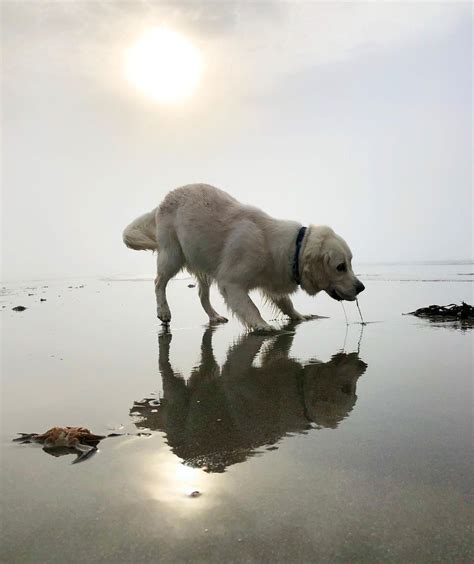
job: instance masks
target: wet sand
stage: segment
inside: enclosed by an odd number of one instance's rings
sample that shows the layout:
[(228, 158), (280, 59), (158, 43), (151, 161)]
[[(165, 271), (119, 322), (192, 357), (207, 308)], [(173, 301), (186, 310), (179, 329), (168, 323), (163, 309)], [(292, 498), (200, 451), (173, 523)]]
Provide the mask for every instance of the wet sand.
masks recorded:
[[(302, 312), (329, 316), (297, 325), (273, 321), (282, 328), (275, 336), (246, 334), (236, 321), (210, 329), (190, 280), (173, 280), (168, 293), (173, 319), (169, 332), (162, 329), (156, 319), (151, 281), (97, 280), (38, 281), (4, 285), (1, 316), (3, 328), (1, 460), (2, 510), (2, 562), (197, 562), (472, 561), (472, 388), (473, 350), (472, 329), (460, 323), (435, 323), (401, 314), (432, 303), (473, 302), (472, 265), (361, 266), (358, 271), (367, 288), (359, 300), (367, 326), (361, 327), (355, 304), (345, 304), (350, 325), (346, 326), (342, 307), (324, 294), (312, 299), (299, 292), (294, 301)], [(101, 441), (98, 455), (73, 466), (74, 454), (54, 458), (37, 446), (12, 443), (17, 432), (42, 432), (55, 425), (84, 425), (97, 434), (131, 433)], [(221, 300), (214, 291), (215, 308), (225, 315)], [(24, 312), (11, 311), (17, 305), (28, 307)], [(136, 436), (137, 432), (151, 430), (151, 436)], [(267, 320), (274, 316), (263, 307)]]

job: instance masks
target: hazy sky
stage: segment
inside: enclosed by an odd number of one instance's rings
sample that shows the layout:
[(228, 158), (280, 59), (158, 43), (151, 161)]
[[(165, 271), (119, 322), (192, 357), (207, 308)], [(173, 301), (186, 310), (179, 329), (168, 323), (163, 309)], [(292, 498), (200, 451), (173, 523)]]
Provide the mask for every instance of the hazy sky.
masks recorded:
[[(3, 279), (15, 279), (81, 275), (153, 274), (154, 260), (150, 254), (133, 252), (122, 245), (121, 230), (136, 216), (155, 207), (172, 187), (199, 181), (211, 183), (277, 217), (330, 225), (350, 242), (356, 262), (461, 259), (472, 258), (472, 4), (463, 3), (215, 2), (2, 1), (2, 193)], [(133, 87), (124, 74), (125, 52), (144, 32), (158, 26), (181, 32), (201, 51), (205, 69), (195, 95), (177, 105), (160, 105)]]

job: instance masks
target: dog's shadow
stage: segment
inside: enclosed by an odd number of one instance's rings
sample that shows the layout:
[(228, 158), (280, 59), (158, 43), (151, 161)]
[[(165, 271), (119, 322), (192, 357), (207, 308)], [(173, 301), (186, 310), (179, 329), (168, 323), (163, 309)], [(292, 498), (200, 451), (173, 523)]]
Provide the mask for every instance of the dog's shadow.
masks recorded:
[[(229, 466), (264, 450), (274, 450), (281, 438), (290, 434), (307, 432), (314, 428), (336, 428), (352, 411), (357, 400), (356, 383), (367, 367), (357, 353), (337, 353), (326, 364), (315, 360), (304, 365), (289, 355), (295, 333), (293, 324), (276, 337), (269, 335), (246, 334), (228, 349), (224, 365), (220, 368), (215, 359), (212, 346), (213, 327), (207, 328), (203, 335), (200, 362), (187, 381), (173, 370), (169, 358), (171, 334), (164, 331), (159, 337), (159, 367), (163, 384), (163, 398), (158, 402), (153, 397), (135, 402), (130, 412), (138, 428), (147, 428), (164, 432), (172, 450), (185, 464), (211, 472), (223, 472)], [(265, 343), (269, 344), (262, 352), (260, 366), (254, 366), (253, 362)]]

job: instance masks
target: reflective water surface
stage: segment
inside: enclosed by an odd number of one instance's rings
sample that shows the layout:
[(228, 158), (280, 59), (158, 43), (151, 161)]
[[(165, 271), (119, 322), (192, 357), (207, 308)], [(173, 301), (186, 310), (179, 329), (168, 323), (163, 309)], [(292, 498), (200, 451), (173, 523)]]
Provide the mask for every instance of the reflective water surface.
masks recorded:
[[(355, 304), (346, 304), (349, 326), (340, 305), (324, 295), (312, 299), (299, 294), (294, 299), (299, 310), (329, 317), (294, 325), (279, 319), (280, 331), (275, 335), (247, 334), (235, 320), (222, 327), (207, 327), (195, 288), (188, 288), (189, 279), (170, 283), (169, 299), (174, 319), (168, 332), (156, 323), (153, 290), (149, 281), (98, 280), (42, 281), (4, 285), (2, 303), (3, 324), (1, 461), (2, 509), (2, 562), (122, 562), (189, 561), (212, 562), (399, 561), (472, 561), (472, 398), (473, 330), (459, 323), (434, 323), (401, 314), (432, 303), (473, 302), (472, 265), (396, 266), (361, 267), (358, 271), (367, 288), (359, 301), (368, 326), (361, 327)], [(97, 456), (73, 466), (74, 455), (46, 456), (38, 446), (11, 442), (18, 432), (41, 432), (56, 425), (82, 425), (99, 434), (118, 434), (102, 441)], [(18, 304), (28, 308), (22, 312), (11, 311)], [(267, 320), (273, 315), (263, 307)]]

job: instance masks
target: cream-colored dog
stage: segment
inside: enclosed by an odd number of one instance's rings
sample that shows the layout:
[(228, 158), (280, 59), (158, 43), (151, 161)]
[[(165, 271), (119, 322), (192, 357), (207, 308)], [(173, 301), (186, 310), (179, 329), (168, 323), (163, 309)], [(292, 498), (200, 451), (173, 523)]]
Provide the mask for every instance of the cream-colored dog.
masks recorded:
[(156, 284), (157, 316), (164, 323), (169, 323), (171, 315), (166, 296), (166, 285), (184, 267), (197, 278), (201, 303), (211, 322), (223, 322), (228, 321), (214, 310), (209, 299), (209, 284), (216, 282), (228, 306), (248, 328), (262, 330), (272, 329), (261, 316), (248, 294), (251, 289), (258, 289), (284, 314), (294, 320), (310, 319), (295, 310), (289, 295), (295, 292), (299, 286), (311, 296), (323, 290), (336, 300), (353, 300), (365, 287), (353, 273), (351, 263), (352, 255), (347, 243), (329, 227), (310, 225), (307, 229), (294, 221), (274, 219), (259, 209), (242, 204), (225, 192), (206, 184), (194, 184), (172, 190), (157, 208), (133, 221), (123, 232), (123, 241), (132, 249), (158, 251)]

